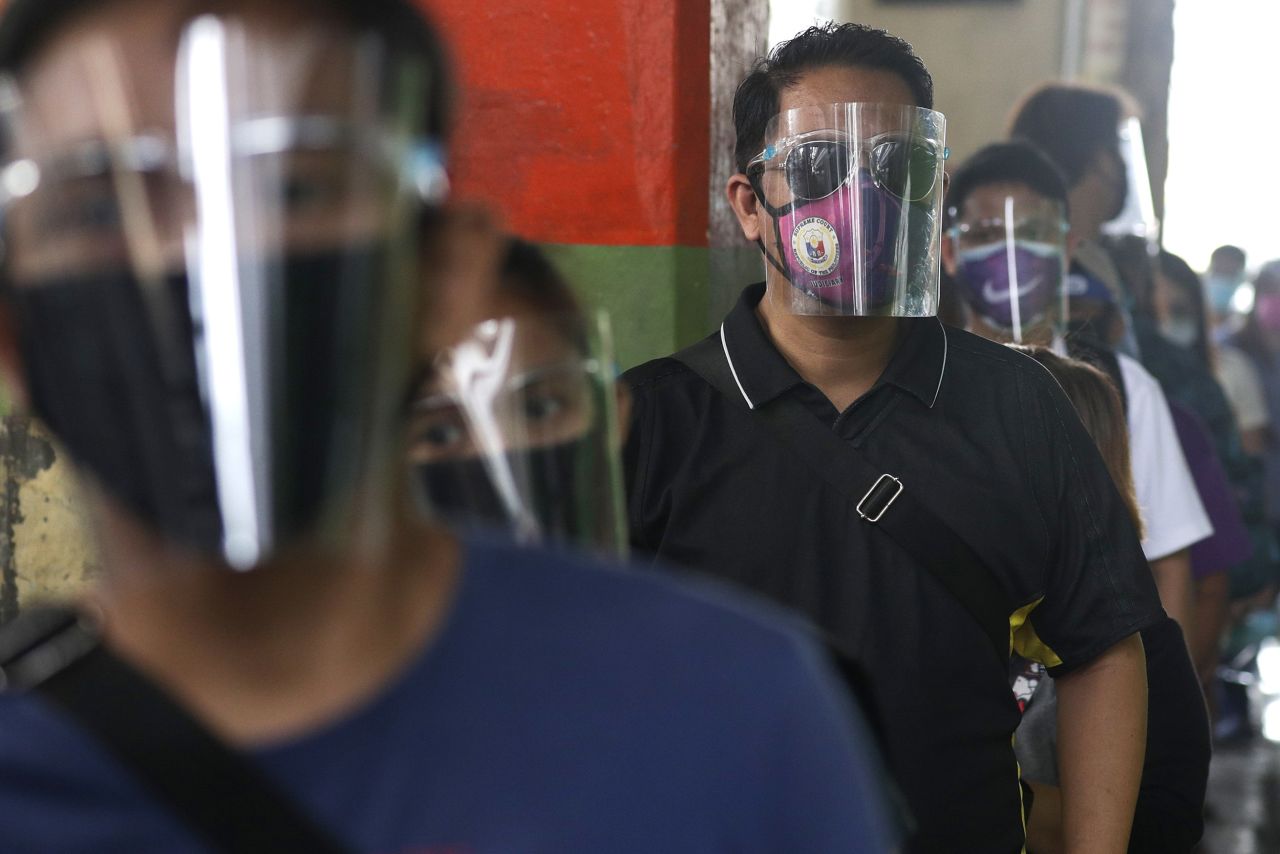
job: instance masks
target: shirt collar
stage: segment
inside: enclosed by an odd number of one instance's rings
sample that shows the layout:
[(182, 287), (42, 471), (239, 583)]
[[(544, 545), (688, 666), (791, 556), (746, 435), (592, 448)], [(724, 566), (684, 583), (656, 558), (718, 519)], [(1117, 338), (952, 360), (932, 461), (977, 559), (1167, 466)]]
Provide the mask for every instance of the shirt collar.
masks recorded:
[[(754, 408), (775, 398), (804, 381), (779, 352), (767, 334), (755, 311), (765, 292), (765, 283), (757, 283), (746, 288), (722, 325), (720, 331), (721, 344), (738, 387), (749, 407)], [(949, 346), (947, 330), (936, 317), (924, 318), (903, 318), (903, 337), (876, 385), (891, 384), (908, 392), (931, 409), (936, 402), (945, 374)]]

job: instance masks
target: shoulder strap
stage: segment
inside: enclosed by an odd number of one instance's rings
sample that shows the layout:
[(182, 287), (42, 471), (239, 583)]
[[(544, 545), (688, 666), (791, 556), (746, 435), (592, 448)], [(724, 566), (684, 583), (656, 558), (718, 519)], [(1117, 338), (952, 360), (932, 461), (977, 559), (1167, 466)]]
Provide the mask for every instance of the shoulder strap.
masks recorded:
[[(1009, 619), (1015, 610), (1008, 594), (967, 543), (914, 495), (900, 479), (868, 462), (851, 444), (844, 442), (793, 397), (785, 396), (750, 411), (784, 445), (808, 464), (814, 473), (851, 501), (863, 523), (889, 538), (933, 575), (966, 610), (987, 636), (1003, 667), (1007, 665), (1010, 653)], [(745, 402), (724, 353), (721, 336), (712, 335), (673, 356), (731, 400)]]
[(217, 850), (227, 852), (314, 852), (336, 854), (346, 850), (309, 818), (241, 754), (223, 743), (147, 678), (101, 645), (95, 627), (72, 609), (39, 609), (25, 612), (0, 629), (0, 689), (11, 691), (33, 690), (65, 711), (143, 782), (149, 792)]

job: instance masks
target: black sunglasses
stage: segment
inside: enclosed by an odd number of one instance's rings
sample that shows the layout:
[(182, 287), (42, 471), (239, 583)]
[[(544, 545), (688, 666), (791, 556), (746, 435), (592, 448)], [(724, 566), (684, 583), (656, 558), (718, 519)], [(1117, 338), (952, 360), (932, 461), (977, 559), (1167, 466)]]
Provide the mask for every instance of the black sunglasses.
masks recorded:
[[(867, 140), (865, 147), (869, 171), (876, 186), (907, 202), (921, 201), (932, 193), (937, 182), (937, 168), (939, 161), (945, 158), (945, 152), (936, 144), (927, 140), (902, 136), (882, 137)], [(779, 168), (785, 171), (789, 188), (795, 202), (815, 201), (830, 196), (847, 182), (855, 165), (848, 142), (826, 139), (812, 139), (792, 145)], [(771, 146), (748, 165), (748, 176), (762, 174), (774, 153)]]

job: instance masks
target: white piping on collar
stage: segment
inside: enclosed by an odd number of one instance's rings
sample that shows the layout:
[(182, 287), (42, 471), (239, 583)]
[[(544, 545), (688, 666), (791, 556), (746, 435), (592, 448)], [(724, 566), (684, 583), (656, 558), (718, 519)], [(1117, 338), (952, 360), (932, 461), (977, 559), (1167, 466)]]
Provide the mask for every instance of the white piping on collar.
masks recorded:
[(754, 411), (755, 405), (745, 391), (738, 376), (735, 366), (727, 346), (727, 339), (723, 322), (720, 328), (720, 337), (723, 351), (735, 382), (743, 398), (750, 409)]
[(931, 409), (935, 406), (940, 392), (947, 364), (949, 348), (948, 337), (945, 324), (944, 325), (940, 319), (936, 318), (943, 335), (944, 343), (944, 349), (942, 366), (937, 387), (932, 402), (928, 405)]

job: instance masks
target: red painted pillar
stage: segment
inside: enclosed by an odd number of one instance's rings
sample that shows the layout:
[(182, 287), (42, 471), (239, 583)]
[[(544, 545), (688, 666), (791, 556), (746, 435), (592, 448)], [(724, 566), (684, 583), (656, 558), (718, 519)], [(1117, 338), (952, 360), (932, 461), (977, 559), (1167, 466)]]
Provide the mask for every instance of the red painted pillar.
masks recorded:
[(706, 266), (709, 150), (710, 0), (539, 0), (490, 0), (482, 5), (419, 0), (444, 33), (454, 55), (461, 87), (460, 115), (450, 156), (456, 197), (492, 204), (511, 231), (552, 246), (554, 255), (586, 294), (613, 312), (623, 362), (632, 362), (667, 351), (701, 333), (706, 321)]

